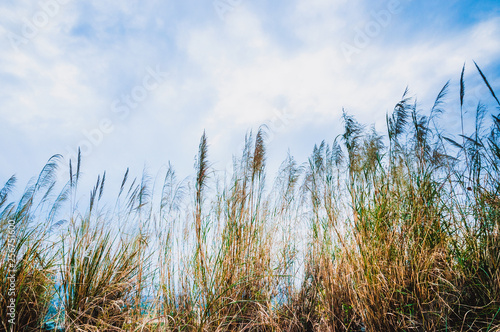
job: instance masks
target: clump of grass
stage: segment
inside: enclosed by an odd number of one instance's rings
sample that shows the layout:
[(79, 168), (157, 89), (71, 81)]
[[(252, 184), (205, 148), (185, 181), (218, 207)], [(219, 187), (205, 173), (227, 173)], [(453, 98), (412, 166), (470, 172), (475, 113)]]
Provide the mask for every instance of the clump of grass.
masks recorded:
[[(271, 269), (270, 236), (266, 235), (267, 226), (265, 222), (268, 216), (267, 208), (263, 204), (265, 153), (264, 138), (265, 132), (263, 127), (257, 134), (254, 143), (251, 134), (246, 140), (243, 155), (239, 160), (235, 160), (233, 174), (227, 184), (225, 184), (210, 214), (204, 217), (204, 227), (201, 226), (200, 191), (204, 183), (201, 175), (207, 172), (202, 163), (198, 162), (198, 170), (196, 198), (196, 235), (198, 252), (208, 253), (205, 267), (200, 262), (198, 266), (206, 272), (195, 286), (200, 292), (200, 311), (197, 330), (227, 329), (225, 330), (245, 329), (262, 324), (262, 320), (271, 320), (269, 310), (272, 273)], [(204, 160), (206, 143), (204, 135), (200, 147), (199, 161)], [(216, 230), (210, 234), (206, 231), (213, 226)], [(209, 247), (207, 239), (212, 239)], [(204, 240), (199, 239), (202, 232)]]
[[(388, 118), (388, 148), (382, 137), (373, 130), (368, 132), (352, 117), (344, 113), (345, 132), (341, 137), (345, 147), (339, 150), (337, 139), (331, 147), (324, 143), (314, 149), (305, 174), (304, 192), (312, 210), (308, 215), (310, 234), (305, 262), (304, 281), (289, 305), (300, 324), (299, 330), (333, 330), (348, 331), (363, 328), (370, 330), (398, 330), (421, 329), (432, 332), (443, 329), (473, 330), (498, 328), (498, 216), (491, 206), (498, 194), (498, 118), (493, 116), (493, 126), (485, 144), (478, 121), (475, 134), (464, 138), (465, 145), (444, 138), (436, 126), (436, 119), (443, 111), (442, 107), (448, 84), (440, 91), (429, 116), (422, 116), (406, 93)], [(457, 156), (450, 156), (445, 141), (460, 149)], [(489, 196), (488, 204), (482, 199)]]
[[(34, 218), (36, 214), (48, 209), (52, 212), (48, 217), (53, 217), (60, 197), (50, 206), (50, 196), (53, 191), (55, 183), (55, 174), (58, 164), (59, 156), (55, 156), (50, 159), (37, 178), (31, 180), (18, 203), (8, 201), (16, 180), (14, 176), (9, 179), (0, 192), (0, 227), (1, 231), (0, 244), (0, 288), (1, 322), (0, 331), (33, 331), (38, 329), (44, 321), (54, 292), (52, 287), (55, 273), (55, 253), (51, 245), (45, 241), (48, 235), (49, 228)], [(49, 223), (52, 218), (48, 218)]]
[[(128, 325), (132, 324), (136, 313), (140, 311), (138, 298), (141, 292), (142, 261), (144, 249), (142, 228), (139, 228), (138, 235), (128, 236), (115, 225), (111, 225), (100, 212), (99, 203), (103, 196), (106, 173), (98, 177), (96, 184), (90, 194), (90, 200), (87, 212), (82, 216), (72, 209), (70, 224), (67, 232), (62, 234), (60, 263), (59, 267), (66, 329), (70, 331), (122, 331)], [(133, 183), (129, 191), (128, 213), (131, 214), (135, 209), (140, 216), (142, 207), (145, 197), (146, 185), (142, 183), (134, 190)], [(70, 196), (75, 195), (80, 177), (81, 159), (79, 153), (75, 175), (72, 171), (70, 160)], [(121, 193), (127, 179), (128, 170), (122, 183)]]
[[(54, 261), (53, 256), (43, 242), (43, 237), (37, 234), (41, 230), (38, 228), (27, 231), (22, 231), (15, 233), (15, 243), (12, 252), (9, 244), (3, 239), (0, 248), (2, 253), (0, 257), (1, 292), (2, 296), (0, 303), (2, 310), (1, 318), (2, 324), (0, 331), (11, 331), (11, 329), (22, 331), (34, 331), (42, 324), (49, 307), (53, 292), (52, 288), (54, 272)], [(2, 221), (2, 234), (8, 234), (7, 228), (9, 224)], [(17, 224), (18, 228), (23, 224)], [(15, 257), (12, 261), (9, 257)], [(12, 267), (11, 262), (14, 262)]]
[(110, 231), (101, 226), (91, 227), (88, 220), (84, 220), (74, 233), (64, 240), (63, 249), (64, 255), (61, 267), (61, 276), (66, 327), (71, 330), (121, 331), (132, 316), (132, 311), (134, 303), (134, 294), (138, 280), (140, 247), (139, 239), (128, 240), (114, 237)]

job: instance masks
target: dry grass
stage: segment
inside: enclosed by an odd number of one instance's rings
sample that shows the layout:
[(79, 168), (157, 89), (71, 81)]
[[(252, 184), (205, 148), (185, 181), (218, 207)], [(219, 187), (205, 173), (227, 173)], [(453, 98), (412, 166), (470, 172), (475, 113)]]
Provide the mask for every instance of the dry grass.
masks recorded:
[[(0, 266), (2, 282), (0, 304), (7, 307), (7, 227), (10, 219), (16, 222), (16, 331), (40, 329), (52, 298), (61, 296), (60, 310), (66, 329), (72, 331), (499, 331), (500, 326), (500, 120), (498, 116), (486, 117), (486, 108), (480, 104), (477, 109), (475, 129), (467, 135), (463, 128), (458, 139), (446, 136), (438, 125), (448, 87), (447, 83), (440, 92), (432, 109), (424, 117), (406, 91), (387, 119), (387, 136), (366, 128), (345, 112), (342, 116), (346, 130), (330, 144), (324, 142), (315, 147), (307, 163), (300, 165), (289, 155), (272, 183), (266, 185), (266, 128), (247, 136), (241, 156), (235, 157), (231, 174), (219, 174), (210, 166), (208, 139), (204, 132), (201, 139), (193, 178), (179, 182), (170, 164), (161, 183), (144, 174), (140, 180), (131, 180), (126, 170), (114, 209), (102, 204), (106, 176), (99, 177), (84, 212), (80, 212), (77, 197), (81, 160), (70, 166), (70, 178), (59, 194), (53, 195), (57, 157), (51, 160), (18, 203), (10, 202), (9, 193), (15, 181), (10, 179), (0, 193), (0, 224), (2, 231)], [(462, 73), (460, 84), (460, 111), (462, 115), (465, 90)], [(477, 68), (494, 101), (498, 101), (484, 74)], [(33, 227), (41, 220), (50, 221), (47, 229)], [(6, 315), (3, 311), (1, 331), (7, 331)], [(56, 215), (68, 214), (58, 222)], [(62, 286), (57, 293), (53, 285)]]

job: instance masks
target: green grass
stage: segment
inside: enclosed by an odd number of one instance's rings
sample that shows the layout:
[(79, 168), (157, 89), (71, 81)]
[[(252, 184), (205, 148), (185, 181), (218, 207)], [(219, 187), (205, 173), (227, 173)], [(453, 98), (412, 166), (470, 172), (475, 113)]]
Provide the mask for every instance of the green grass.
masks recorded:
[[(88, 204), (82, 204), (79, 187), (82, 160), (71, 161), (68, 183), (58, 185), (54, 179), (61, 158), (54, 157), (28, 186), (18, 203), (10, 198), (15, 179), (11, 178), (0, 192), (0, 266), (1, 290), (0, 305), (5, 309), (10, 301), (8, 273), (9, 221), (15, 222), (16, 323), (13, 331), (40, 331), (53, 297), (60, 298), (60, 322), (70, 331), (500, 331), (500, 125), (499, 108), (489, 112), (481, 103), (475, 110), (464, 109), (465, 84), (462, 71), (458, 109), (446, 110), (462, 116), (462, 130), (454, 136), (441, 129), (439, 118), (444, 112), (448, 84), (439, 92), (433, 107), (424, 115), (406, 91), (387, 119), (387, 134), (380, 134), (343, 112), (344, 131), (330, 144), (323, 142), (315, 147), (308, 162), (301, 164), (288, 155), (271, 183), (266, 178), (266, 127), (247, 135), (242, 153), (235, 157), (231, 174), (220, 174), (211, 167), (209, 140), (204, 133), (201, 139), (193, 178), (179, 182), (171, 165), (155, 181), (145, 173), (138, 179), (130, 179), (127, 169), (113, 208), (105, 198), (106, 173), (99, 177), (90, 192)], [(483, 97), (500, 104), (485, 74), (475, 65), (490, 94)], [(464, 112), (476, 114), (473, 132), (464, 132)], [(9, 331), (7, 311), (3, 309), (1, 331)]]

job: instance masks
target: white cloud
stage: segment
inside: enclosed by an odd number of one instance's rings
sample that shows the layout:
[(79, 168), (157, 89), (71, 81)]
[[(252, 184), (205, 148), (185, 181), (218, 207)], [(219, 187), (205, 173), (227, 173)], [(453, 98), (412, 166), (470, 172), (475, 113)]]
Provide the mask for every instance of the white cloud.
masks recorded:
[[(92, 153), (93, 165), (100, 169), (150, 161), (153, 169), (169, 159), (185, 168), (190, 167), (199, 137), (205, 127), (211, 141), (211, 156), (222, 165), (236, 152), (246, 130), (276, 118), (276, 110), (285, 108), (295, 118), (277, 134), (276, 143), (291, 144), (300, 139), (308, 143), (333, 138), (339, 125), (342, 106), (364, 123), (376, 122), (379, 130), (384, 130), (385, 112), (393, 107), (407, 85), (424, 101), (431, 102), (447, 79), (457, 79), (463, 62), (474, 59), (485, 67), (499, 62), (500, 54), (500, 20), (495, 18), (448, 32), (445, 39), (429, 34), (425, 40), (420, 35), (410, 40), (391, 40), (390, 35), (402, 19), (397, 17), (347, 62), (341, 47), (342, 42), (352, 43), (357, 28), (363, 28), (373, 17), (366, 1), (294, 1), (278, 20), (288, 39), (272, 30), (273, 25), (244, 2), (220, 23), (215, 11), (205, 13), (214, 17), (202, 23), (189, 21), (189, 16), (170, 21), (159, 14), (158, 3), (146, 5), (138, 1), (89, 2), (86, 6), (69, 5), (28, 45), (17, 52), (9, 48), (6, 33), (20, 27), (18, 18), (32, 15), (38, 6), (0, 8), (0, 18), (8, 18), (9, 25), (1, 31), (0, 80), (5, 88), (1, 95), (0, 122), (16, 135), (20, 146), (36, 144), (37, 156), (78, 144), (84, 137), (81, 131), (96, 128), (102, 118), (110, 117), (116, 129)], [(170, 73), (170, 77), (124, 120), (109, 111), (112, 102), (141, 82), (147, 68), (158, 65)], [(16, 155), (18, 162), (26, 164), (32, 151), (25, 151), (26, 156)], [(15, 165), (0, 172), (3, 177), (15, 170)], [(81, 35), (72, 34), (77, 27), (83, 28)], [(381, 11), (386, 3), (377, 3)], [(4, 142), (2, 150), (11, 148)], [(316, 131), (308, 128), (323, 128)]]
[[(229, 27), (231, 38), (220, 37), (223, 31), (195, 31), (188, 38), (188, 53), (205, 75), (204, 79), (217, 88), (218, 100), (214, 107), (214, 122), (218, 123), (223, 119), (230, 119), (233, 123), (251, 126), (264, 121), (276, 98), (284, 96), (293, 112), (305, 122), (337, 121), (342, 105), (352, 110), (366, 121), (376, 121), (391, 106), (395, 103), (407, 84), (423, 98), (432, 98), (446, 81), (457, 76), (464, 61), (473, 58), (489, 64), (500, 55), (500, 40), (492, 38), (498, 33), (500, 23), (497, 19), (482, 23), (468, 31), (455, 35), (444, 41), (418, 42), (410, 47), (402, 42), (401, 47), (388, 49), (385, 45), (375, 44), (361, 52), (354, 63), (348, 64), (338, 49), (343, 36), (337, 36), (336, 40), (325, 38), (322, 47), (304, 48), (293, 54), (285, 54), (281, 49), (260, 27), (256, 17), (252, 17), (252, 13), (241, 11), (231, 17), (237, 22), (246, 22), (246, 29)], [(251, 60), (241, 59), (234, 55), (245, 50), (253, 55)], [(333, 15), (329, 19), (334, 21), (337, 17)]]

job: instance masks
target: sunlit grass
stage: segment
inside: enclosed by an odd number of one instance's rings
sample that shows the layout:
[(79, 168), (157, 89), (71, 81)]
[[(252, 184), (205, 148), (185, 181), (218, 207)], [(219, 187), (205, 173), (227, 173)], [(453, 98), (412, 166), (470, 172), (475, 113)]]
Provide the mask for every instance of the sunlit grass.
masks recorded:
[[(131, 179), (127, 169), (113, 208), (104, 203), (106, 174), (99, 176), (86, 205), (78, 202), (81, 160), (71, 161), (68, 181), (57, 194), (55, 178), (59, 157), (51, 158), (39, 176), (28, 187), (18, 203), (9, 198), (16, 179), (11, 178), (0, 192), (0, 225), (2, 229), (0, 265), (1, 307), (8, 307), (8, 226), (11, 219), (16, 225), (15, 246), (16, 262), (16, 331), (40, 330), (45, 320), (52, 298), (60, 298), (58, 323), (70, 331), (497, 331), (500, 326), (500, 117), (480, 103), (475, 111), (475, 127), (472, 133), (460, 132), (454, 138), (440, 129), (439, 118), (445, 111), (446, 83), (426, 116), (406, 91), (387, 119), (387, 135), (380, 134), (343, 112), (344, 131), (330, 144), (324, 142), (314, 147), (311, 157), (302, 165), (289, 155), (272, 182), (266, 182), (266, 127), (246, 137), (243, 152), (235, 157), (232, 172), (222, 174), (211, 168), (209, 138), (202, 134), (193, 177), (179, 182), (170, 163), (160, 182), (144, 173), (140, 179)], [(460, 109), (445, 112), (460, 112), (463, 124), (465, 85), (462, 72), (460, 83)], [(500, 104), (484, 73), (476, 69), (491, 93), (487, 97)], [(7, 311), (2, 311), (0, 332), (9, 330)]]

